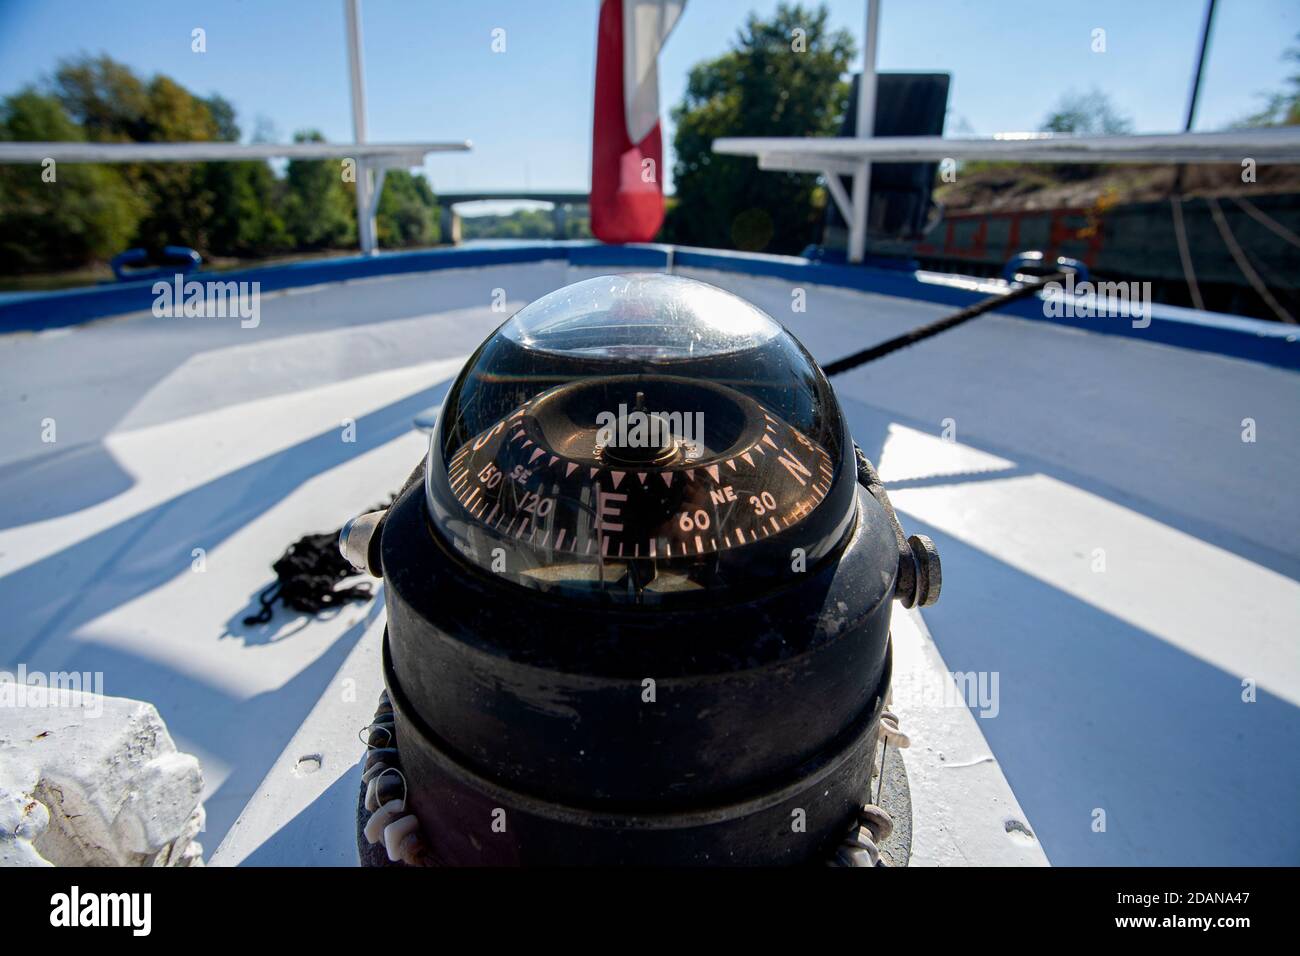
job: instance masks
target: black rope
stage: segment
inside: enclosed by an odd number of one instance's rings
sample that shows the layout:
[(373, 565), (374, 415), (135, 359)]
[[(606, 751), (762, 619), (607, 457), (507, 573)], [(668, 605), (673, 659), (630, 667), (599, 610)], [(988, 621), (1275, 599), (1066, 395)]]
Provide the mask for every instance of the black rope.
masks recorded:
[[(338, 547), (340, 529), (329, 533), (305, 535), (292, 544), (272, 566), (277, 579), (259, 594), (260, 610), (242, 619), (245, 626), (264, 624), (271, 620), (277, 599), (292, 610), (314, 615), (353, 601), (369, 601), (373, 596), (372, 584), (366, 580), (344, 588), (338, 588), (339, 583), (348, 578), (357, 576), (358, 572), (344, 559)], [(387, 503), (370, 510), (384, 510), (392, 504), (391, 498)], [(422, 464), (417, 473), (422, 477)]]
[(879, 344), (841, 358), (823, 366), (824, 375), (831, 376), (845, 372), (946, 331), (1002, 306), (1034, 294), (1047, 282), (1063, 280), (1065, 273), (1053, 273), (1033, 282), (1017, 286), (1009, 291), (982, 300), (946, 317), (913, 329), (908, 332)]
[(261, 607), (258, 612), (243, 619), (245, 627), (269, 622), (273, 615), (275, 602), (279, 600), (287, 607), (300, 612), (314, 614), (353, 601), (367, 601), (374, 595), (370, 583), (364, 581), (345, 588), (336, 587), (340, 582), (357, 574), (338, 551), (338, 531), (331, 533), (306, 535), (290, 546), (272, 566), (277, 580), (258, 595)]

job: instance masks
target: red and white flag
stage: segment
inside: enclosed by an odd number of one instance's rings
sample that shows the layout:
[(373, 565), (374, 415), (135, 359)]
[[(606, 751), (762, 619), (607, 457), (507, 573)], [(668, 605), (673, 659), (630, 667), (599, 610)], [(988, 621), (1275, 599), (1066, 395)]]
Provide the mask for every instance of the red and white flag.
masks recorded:
[(590, 222), (593, 235), (608, 243), (643, 242), (654, 238), (664, 217), (662, 185), (662, 140), (659, 119), (657, 57), (682, 12), (686, 0), (601, 0), (598, 30), (590, 207)]

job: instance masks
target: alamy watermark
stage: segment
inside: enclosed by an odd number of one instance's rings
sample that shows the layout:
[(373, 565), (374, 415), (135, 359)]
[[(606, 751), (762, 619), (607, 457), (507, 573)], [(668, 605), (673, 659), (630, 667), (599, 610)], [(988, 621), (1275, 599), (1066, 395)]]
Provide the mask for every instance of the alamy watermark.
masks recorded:
[(159, 280), (151, 286), (154, 297), (152, 312), (157, 317), (217, 318), (238, 317), (242, 328), (257, 328), (260, 324), (260, 281), (249, 281), (186, 280), (183, 274), (177, 273), (171, 281)]
[(50, 898), (51, 910), (49, 920), (52, 927), (129, 927), (135, 937), (149, 936), (151, 929), (152, 896), (150, 892), (83, 892), (74, 883), (66, 893), (55, 893)]
[(664, 448), (678, 444), (685, 450), (687, 458), (696, 458), (703, 454), (704, 412), (687, 413), (658, 411), (650, 412), (638, 408), (630, 411), (625, 403), (619, 405), (617, 411), (601, 411), (596, 416), (597, 433), (596, 440), (601, 447), (610, 446), (618, 448)]
[(995, 719), (1000, 712), (1000, 671), (932, 672), (927, 670), (920, 677), (908, 674), (895, 674), (893, 683), (897, 698), (906, 700), (911, 705), (919, 704), (928, 707), (965, 707), (984, 719)]
[(84, 708), (92, 718), (102, 715), (104, 678), (103, 672), (29, 672), (24, 664), (19, 664), (16, 672), (0, 671), (0, 709), (22, 707)]
[(1054, 280), (1043, 284), (1043, 302), (1044, 316), (1048, 318), (1071, 318), (1116, 317), (1131, 318), (1133, 328), (1146, 329), (1151, 323), (1152, 282), (1076, 281), (1074, 273), (1068, 272), (1064, 283)]

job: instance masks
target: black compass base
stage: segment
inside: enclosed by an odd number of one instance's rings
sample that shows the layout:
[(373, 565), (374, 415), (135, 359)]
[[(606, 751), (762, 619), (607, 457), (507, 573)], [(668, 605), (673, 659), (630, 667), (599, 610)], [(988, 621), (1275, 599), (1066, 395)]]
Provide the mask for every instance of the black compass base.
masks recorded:
[(889, 670), (872, 707), (841, 739), (775, 788), (722, 803), (669, 812), (593, 809), (555, 802), (501, 786), (475, 772), (446, 751), (414, 712), (393, 675), (385, 641), (384, 676), (394, 708), (398, 751), (409, 789), (407, 808), (418, 817), (433, 859), (441, 865), (472, 866), (561, 865), (783, 865), (820, 862), (846, 833), (866, 799), (880, 751), (877, 727)]

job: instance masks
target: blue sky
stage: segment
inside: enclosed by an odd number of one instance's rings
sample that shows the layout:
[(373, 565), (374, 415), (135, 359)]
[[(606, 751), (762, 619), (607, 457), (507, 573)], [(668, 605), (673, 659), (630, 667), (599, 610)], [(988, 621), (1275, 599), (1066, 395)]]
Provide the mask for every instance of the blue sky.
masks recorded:
[[(472, 139), (472, 155), (432, 158), (426, 168), (437, 189), (585, 189), (588, 179), (597, 0), (362, 0), (370, 139), (376, 141)], [(1142, 132), (1181, 128), (1204, 7), (1202, 0), (1099, 0), (1070, 4), (993, 0), (882, 0), (880, 69), (939, 69), (953, 73), (949, 132), (978, 133), (1035, 128), (1065, 91), (1100, 87)], [(143, 73), (164, 72), (198, 93), (220, 92), (236, 104), (246, 135), (262, 118), (286, 141), (296, 129), (318, 128), (331, 140), (351, 140), (342, 0), (116, 0), (0, 0), (0, 95), (47, 75), (62, 57), (104, 51)], [(1262, 93), (1280, 88), (1289, 70), (1281, 55), (1300, 32), (1300, 4), (1293, 0), (1220, 0), (1197, 128), (1216, 129), (1258, 108)], [(748, 11), (770, 13), (777, 0), (690, 0), (660, 62), (662, 113), (681, 98), (690, 66), (725, 51)], [(833, 21), (861, 39), (865, 0), (829, 0)], [(191, 53), (190, 32), (197, 25), (207, 30), (207, 53)], [(1106, 29), (1107, 53), (1090, 51), (1091, 32)], [(491, 31), (506, 29), (506, 53), (491, 52)]]

